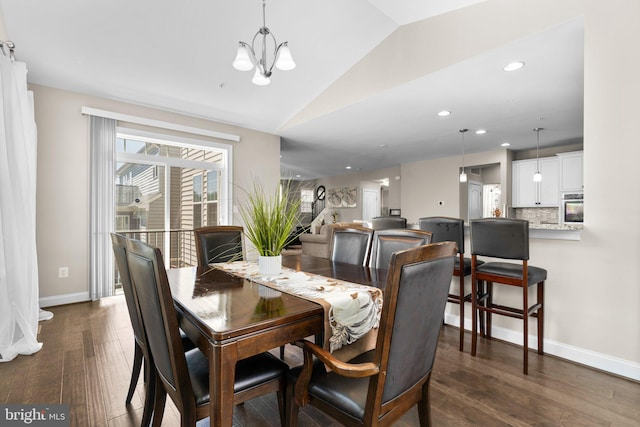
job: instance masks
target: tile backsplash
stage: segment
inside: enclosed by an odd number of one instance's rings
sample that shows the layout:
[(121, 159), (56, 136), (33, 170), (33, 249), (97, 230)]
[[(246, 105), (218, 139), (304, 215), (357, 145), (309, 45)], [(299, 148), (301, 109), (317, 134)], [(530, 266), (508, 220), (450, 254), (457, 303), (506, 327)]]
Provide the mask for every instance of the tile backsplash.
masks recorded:
[(515, 218), (528, 220), (532, 224), (559, 224), (559, 212), (558, 208), (513, 208), (510, 217)]

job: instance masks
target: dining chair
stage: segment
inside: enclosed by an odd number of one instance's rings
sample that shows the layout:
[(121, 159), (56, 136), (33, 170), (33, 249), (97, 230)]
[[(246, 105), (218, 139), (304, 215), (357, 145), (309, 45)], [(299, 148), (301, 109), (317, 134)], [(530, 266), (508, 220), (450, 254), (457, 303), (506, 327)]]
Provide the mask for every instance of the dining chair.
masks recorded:
[[(127, 245), (127, 260), (135, 294), (145, 296), (138, 299), (142, 321), (147, 339), (148, 351), (153, 362), (155, 387), (153, 406), (153, 426), (159, 426), (162, 420), (167, 393), (180, 413), (182, 426), (194, 426), (196, 421), (208, 417), (210, 413), (209, 376), (209, 360), (198, 348), (185, 352), (181, 349), (177, 315), (160, 250), (137, 240), (128, 240)], [(288, 365), (269, 353), (263, 353), (238, 361), (235, 369), (234, 404), (239, 404), (249, 399), (276, 391), (282, 423), (284, 419), (284, 406), (285, 376), (288, 370)]]
[[(472, 290), (472, 355), (476, 356), (477, 340), (476, 317), (481, 313), (486, 313), (486, 337), (491, 339), (491, 317), (493, 313), (523, 320), (523, 373), (528, 375), (528, 346), (529, 316), (537, 317), (538, 354), (543, 354), (544, 310), (544, 285), (548, 274), (545, 269), (529, 265), (529, 222), (521, 219), (495, 218), (471, 220)], [(494, 303), (493, 287), (494, 283), (518, 287), (522, 290), (522, 307), (514, 307)], [(520, 262), (491, 261), (480, 264), (477, 256), (485, 256), (500, 259), (516, 260)], [(536, 284), (536, 302), (529, 306), (529, 288)], [(486, 283), (483, 292), (478, 292), (479, 281)]]
[(406, 218), (398, 216), (385, 216), (381, 217), (376, 217), (372, 218), (371, 223), (371, 228), (375, 230), (395, 229), (406, 228), (407, 226), (407, 222)]
[(414, 405), (418, 405), (418, 413), (421, 427), (431, 425), (430, 397), (429, 384), (453, 269), (454, 257), (457, 251), (454, 242), (441, 242), (393, 253), (390, 263), (376, 345), (374, 349), (364, 353), (347, 362), (342, 362), (327, 351), (306, 339), (297, 343), (304, 349), (304, 361), (302, 367), (293, 368), (288, 375), (287, 398), (287, 426), (296, 426), (299, 406), (311, 404), (343, 424), (353, 426), (384, 426), (391, 425)]
[(194, 236), (196, 244), (196, 249), (198, 265), (203, 266), (213, 263), (244, 260), (243, 226), (208, 226), (194, 229)]
[[(441, 217), (436, 216), (420, 218), (418, 223), (421, 230), (432, 232), (432, 242), (451, 241), (457, 243), (458, 253), (454, 265), (453, 276), (459, 277), (459, 282), (458, 293), (449, 293), (448, 298), (448, 302), (459, 305), (459, 351), (464, 351), (465, 314), (465, 302), (471, 302), (471, 294), (465, 294), (465, 276), (471, 275), (471, 258), (464, 257), (465, 251), (465, 239), (464, 222), (461, 218)], [(481, 332), (484, 336), (484, 316), (480, 316), (480, 326)], [(479, 265), (484, 262), (480, 260), (477, 260)]]
[(372, 229), (361, 227), (345, 227), (335, 229), (333, 239), (330, 260), (336, 262), (340, 262), (359, 265), (366, 266), (370, 250), (373, 233)]
[[(146, 339), (140, 314), (137, 299), (133, 287), (127, 262), (126, 247), (126, 243), (129, 239), (122, 235), (111, 232), (112, 246), (116, 263), (118, 270), (134, 336), (134, 358), (129, 388), (126, 399), (126, 405), (130, 404), (132, 398), (136, 388), (142, 366), (144, 365), (144, 380), (147, 390), (146, 390), (142, 421), (142, 426), (148, 426), (151, 420), (153, 401), (153, 391), (150, 385), (150, 370), (152, 368), (146, 343)], [(195, 348), (195, 344), (180, 330), (183, 350), (186, 351)]]
[(385, 230), (375, 230), (373, 236), (373, 240), (371, 252), (369, 259), (369, 267), (377, 269), (388, 269), (392, 254), (398, 251), (415, 247), (431, 243), (432, 239), (431, 233), (425, 231), (408, 229), (387, 229)]

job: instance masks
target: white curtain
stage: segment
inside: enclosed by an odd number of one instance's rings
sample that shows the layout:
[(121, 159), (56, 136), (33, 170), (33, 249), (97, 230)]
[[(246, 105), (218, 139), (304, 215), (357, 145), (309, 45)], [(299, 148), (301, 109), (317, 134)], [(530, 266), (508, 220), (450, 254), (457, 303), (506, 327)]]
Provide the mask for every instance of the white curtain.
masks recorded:
[(37, 333), (39, 305), (38, 274), (36, 244), (36, 166), (37, 152), (36, 129), (33, 105), (33, 93), (27, 91), (26, 77), (27, 69), (24, 63), (16, 62), (0, 54), (0, 224), (0, 362), (10, 361), (20, 354), (32, 354), (40, 350), (42, 344), (37, 342)]
[(114, 294), (114, 266), (110, 234), (114, 230), (115, 214), (114, 201), (116, 120), (95, 116), (90, 116), (90, 137), (91, 189), (90, 198), (91, 202), (90, 215), (91, 238), (90, 245), (90, 296), (93, 301)]

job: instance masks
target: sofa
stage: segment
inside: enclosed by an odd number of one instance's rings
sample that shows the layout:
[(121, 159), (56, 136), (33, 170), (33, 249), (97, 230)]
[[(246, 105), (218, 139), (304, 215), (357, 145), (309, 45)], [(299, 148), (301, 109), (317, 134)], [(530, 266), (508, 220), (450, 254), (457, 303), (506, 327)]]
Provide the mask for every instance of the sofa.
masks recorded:
[(299, 236), (300, 242), (302, 246), (302, 254), (323, 258), (330, 259), (332, 241), (335, 229), (340, 228), (357, 226), (361, 226), (361, 224), (342, 222), (335, 223), (327, 224), (321, 226), (319, 233), (315, 234), (310, 234), (306, 233)]

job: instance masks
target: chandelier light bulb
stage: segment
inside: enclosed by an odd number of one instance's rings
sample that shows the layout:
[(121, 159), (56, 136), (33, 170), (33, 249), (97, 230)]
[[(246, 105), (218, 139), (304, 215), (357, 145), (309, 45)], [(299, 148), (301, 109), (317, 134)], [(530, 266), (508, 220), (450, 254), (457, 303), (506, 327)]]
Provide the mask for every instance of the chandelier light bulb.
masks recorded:
[(259, 86), (265, 86), (269, 84), (270, 84), (270, 78), (265, 76), (261, 73), (260, 67), (256, 67), (256, 70), (251, 82)]
[(238, 47), (236, 57), (233, 63), (233, 67), (237, 70), (242, 71), (247, 71), (252, 70), (254, 66), (251, 60), (249, 52), (246, 46), (241, 42)]
[(461, 174), (460, 172), (459, 180), (462, 184), (463, 183), (467, 182), (467, 175), (464, 170), (463, 168)]
[(288, 47), (288, 43), (284, 42), (278, 51), (278, 56), (277, 60), (275, 64), (276, 68), (280, 70), (285, 71), (293, 70), (296, 66), (296, 65), (293, 59), (290, 51)]

